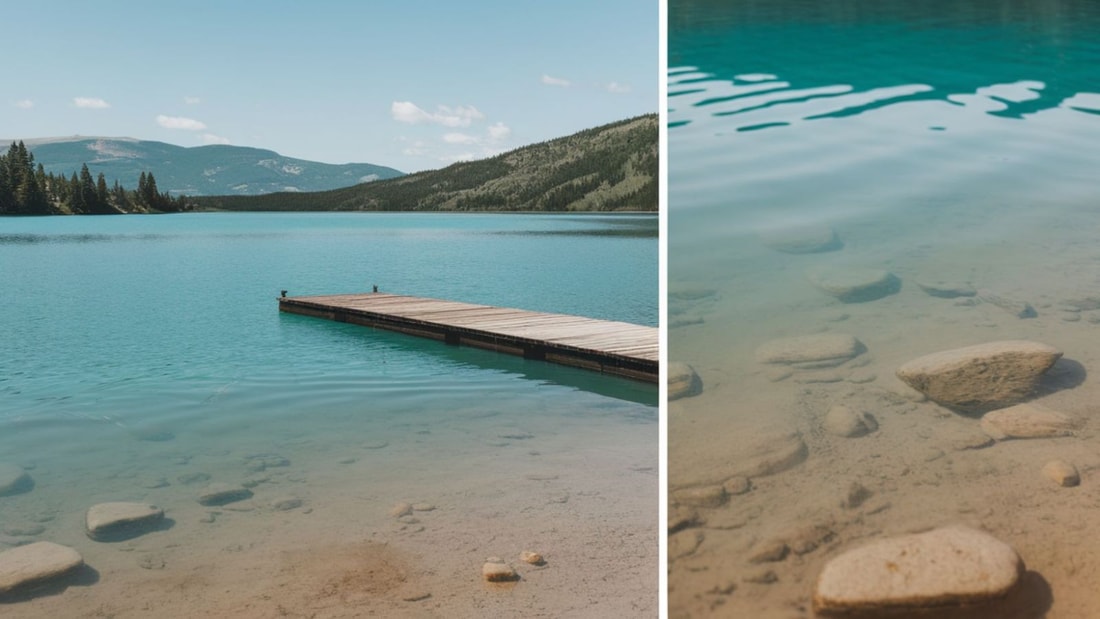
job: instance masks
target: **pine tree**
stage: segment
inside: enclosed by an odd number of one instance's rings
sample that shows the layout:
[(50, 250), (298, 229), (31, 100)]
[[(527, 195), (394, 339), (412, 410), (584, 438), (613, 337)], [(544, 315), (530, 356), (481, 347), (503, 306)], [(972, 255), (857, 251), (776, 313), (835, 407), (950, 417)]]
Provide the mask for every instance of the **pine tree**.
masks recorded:
[(105, 176), (102, 172), (98, 174), (96, 185), (96, 198), (99, 205), (103, 212), (110, 212), (114, 209), (110, 207), (108, 190), (106, 182)]

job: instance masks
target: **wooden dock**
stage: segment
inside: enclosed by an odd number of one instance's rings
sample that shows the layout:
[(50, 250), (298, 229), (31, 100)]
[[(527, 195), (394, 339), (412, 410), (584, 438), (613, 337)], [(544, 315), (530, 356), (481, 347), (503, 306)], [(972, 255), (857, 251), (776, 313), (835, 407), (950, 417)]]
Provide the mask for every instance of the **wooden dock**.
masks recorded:
[(384, 293), (354, 294), (279, 298), (280, 311), (395, 331), (437, 340), (453, 345), (467, 345), (626, 377), (656, 383), (659, 371), (659, 329), (652, 327), (569, 315), (538, 312)]

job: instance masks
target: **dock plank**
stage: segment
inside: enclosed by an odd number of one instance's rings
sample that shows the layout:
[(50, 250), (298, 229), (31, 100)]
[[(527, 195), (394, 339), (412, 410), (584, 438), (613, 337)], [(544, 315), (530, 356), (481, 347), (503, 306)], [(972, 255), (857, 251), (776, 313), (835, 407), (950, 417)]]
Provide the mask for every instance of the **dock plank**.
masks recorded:
[(279, 298), (280, 311), (398, 331), (444, 341), (450, 344), (469, 345), (591, 369), (650, 382), (658, 381), (659, 331), (654, 327), (569, 315), (540, 312), (386, 293), (363, 293)]

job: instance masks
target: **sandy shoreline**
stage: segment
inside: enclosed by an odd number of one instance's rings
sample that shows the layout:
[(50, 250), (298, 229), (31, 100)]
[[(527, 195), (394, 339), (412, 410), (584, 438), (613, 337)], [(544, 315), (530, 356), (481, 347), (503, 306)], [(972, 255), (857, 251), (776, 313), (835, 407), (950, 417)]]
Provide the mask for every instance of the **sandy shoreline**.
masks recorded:
[[(657, 616), (657, 424), (592, 410), (592, 416), (532, 417), (519, 424), (493, 416), (465, 415), (429, 430), (422, 424), (394, 424), (354, 438), (336, 428), (309, 433), (271, 428), (265, 435), (278, 439), (222, 448), (183, 435), (164, 443), (134, 442), (135, 452), (118, 455), (91, 486), (87, 467), (24, 454), (37, 487), (28, 493), (0, 498), (6, 524), (42, 522), (46, 530), (34, 537), (76, 547), (88, 566), (69, 587), (0, 607), (5, 617), (273, 617)], [(83, 511), (92, 504), (104, 500), (146, 501), (164, 507), (173, 526), (123, 542), (97, 543), (82, 534)], [(252, 499), (219, 507), (204, 507), (194, 500), (201, 484), (180, 482), (193, 472), (231, 481), (261, 476)], [(488, 556), (501, 556), (521, 574), (518, 582), (500, 585), (483, 582), (480, 567)], [(247, 455), (267, 451), (288, 459), (289, 465), (246, 471)], [(396, 520), (389, 512), (401, 500), (432, 508)], [(547, 558), (544, 566), (527, 565), (519, 559), (525, 549), (540, 552)], [(287, 496), (302, 500), (301, 507), (280, 511), (274, 503)], [(144, 488), (156, 477), (167, 478), (166, 487)]]

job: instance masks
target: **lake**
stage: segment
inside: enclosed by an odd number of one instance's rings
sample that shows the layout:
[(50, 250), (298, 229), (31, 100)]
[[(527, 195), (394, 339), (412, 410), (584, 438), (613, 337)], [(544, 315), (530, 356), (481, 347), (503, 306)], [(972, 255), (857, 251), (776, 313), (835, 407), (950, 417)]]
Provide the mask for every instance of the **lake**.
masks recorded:
[[(62, 594), (23, 600), (4, 609), (30, 616), (75, 616), (76, 609), (98, 608), (122, 616), (172, 615), (185, 604), (195, 616), (272, 616), (280, 606), (335, 616), (369, 610), (389, 616), (467, 616), (491, 607), (509, 615), (514, 607), (586, 608), (591, 573), (617, 573), (597, 588), (606, 612), (656, 603), (657, 386), (383, 331), (278, 313), (276, 299), (283, 289), (294, 295), (380, 291), (656, 325), (658, 321), (658, 229), (656, 215), (260, 214), (203, 213), (186, 215), (0, 219), (0, 289), (5, 291), (0, 320), (0, 461), (25, 468), (34, 488), (0, 498), (1, 545), (47, 540), (75, 547), (90, 570)], [(85, 510), (108, 500), (150, 503), (166, 509), (166, 526), (118, 543), (93, 542), (83, 532)], [(515, 566), (525, 581), (505, 596), (480, 582), (482, 562), (497, 555)], [(198, 503), (199, 494), (211, 483), (243, 484), (253, 497), (213, 507)], [(518, 556), (529, 549), (547, 557), (544, 566), (525, 565)], [(401, 503), (418, 507), (409, 514), (390, 514)]]
[[(1071, 617), (1100, 614), (1100, 603), (1090, 585), (1100, 550), (1086, 523), (1093, 519), (1099, 447), (1093, 426), (1100, 389), (1100, 254), (1095, 241), (1100, 213), (1100, 82), (1100, 5), (1076, 0), (989, 2), (708, 1), (676, 0), (669, 5), (669, 361), (689, 363), (701, 378), (702, 390), (669, 404), (671, 617), (809, 617), (816, 579), (830, 559), (866, 543), (956, 523), (985, 531), (1016, 549), (1029, 570), (1011, 612), (1001, 609), (990, 616)], [(1006, 340), (1029, 340), (1052, 346), (1063, 354), (1029, 395), (1032, 403), (1069, 415), (1081, 426), (1069, 436), (997, 442), (982, 427), (981, 414), (931, 402), (895, 376), (901, 365), (930, 353)], [(1057, 459), (1080, 471), (1080, 488), (1062, 487), (1042, 470)], [(867, 421), (859, 436), (839, 434), (831, 420), (839, 407)], [(699, 492), (724, 484), (730, 497), (720, 506), (700, 503)], [(826, 343), (857, 342), (839, 354)]]

